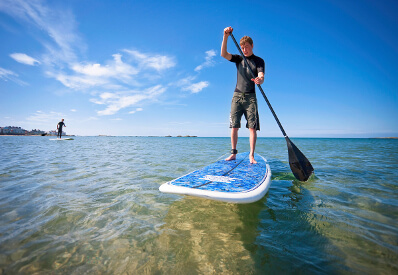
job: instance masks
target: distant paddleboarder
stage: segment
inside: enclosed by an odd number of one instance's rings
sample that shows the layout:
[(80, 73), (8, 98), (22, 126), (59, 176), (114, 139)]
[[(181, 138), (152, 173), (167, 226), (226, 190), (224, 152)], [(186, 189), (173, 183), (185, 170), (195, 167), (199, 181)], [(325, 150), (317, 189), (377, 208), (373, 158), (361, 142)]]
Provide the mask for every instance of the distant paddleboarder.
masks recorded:
[(255, 91), (255, 84), (263, 85), (264, 79), (264, 70), (265, 64), (263, 59), (253, 54), (253, 40), (248, 36), (241, 37), (240, 46), (244, 55), (250, 64), (250, 66), (256, 77), (252, 77), (250, 70), (247, 66), (242, 56), (230, 54), (227, 50), (227, 44), (228, 38), (233, 31), (233, 27), (226, 27), (224, 32), (221, 50), (221, 56), (235, 64), (238, 72), (237, 77), (237, 82), (231, 105), (230, 121), (231, 135), (231, 145), (232, 147), (231, 154), (226, 160), (228, 161), (236, 159), (237, 150), (236, 149), (238, 138), (238, 131), (241, 126), (241, 119), (244, 114), (247, 121), (246, 127), (249, 128), (250, 134), (250, 163), (257, 163), (254, 158), (254, 154), (257, 137), (257, 131), (260, 130), (258, 110), (257, 101)]
[(62, 133), (62, 128), (67, 126), (65, 125), (64, 120), (65, 119), (62, 119), (57, 125), (58, 132), (57, 137), (59, 137), (59, 139), (61, 139)]

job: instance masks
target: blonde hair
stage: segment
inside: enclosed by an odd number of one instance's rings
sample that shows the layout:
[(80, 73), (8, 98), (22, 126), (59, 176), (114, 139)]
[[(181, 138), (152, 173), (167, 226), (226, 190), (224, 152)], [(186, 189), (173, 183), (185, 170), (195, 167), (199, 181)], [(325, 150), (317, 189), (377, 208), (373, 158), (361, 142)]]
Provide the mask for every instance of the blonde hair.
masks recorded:
[(241, 38), (240, 41), (240, 45), (244, 45), (247, 41), (251, 46), (253, 46), (253, 42), (252, 38), (248, 36), (245, 36)]

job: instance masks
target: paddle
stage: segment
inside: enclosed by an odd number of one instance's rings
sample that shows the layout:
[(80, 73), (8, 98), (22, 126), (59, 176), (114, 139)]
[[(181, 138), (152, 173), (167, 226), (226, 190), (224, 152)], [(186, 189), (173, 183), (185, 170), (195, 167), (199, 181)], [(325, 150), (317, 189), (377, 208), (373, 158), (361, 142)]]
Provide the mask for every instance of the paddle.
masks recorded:
[[(314, 170), (310, 162), (304, 155), (293, 143), (289, 138), (283, 128), (271, 105), (264, 92), (260, 84), (257, 85), (263, 96), (275, 119), (286, 140), (288, 149), (289, 163), (291, 169), (294, 175), (298, 180), (303, 181), (307, 181), (309, 177), (310, 177)], [(249, 68), (253, 78), (257, 78), (256, 77), (241, 49), (239, 45), (235, 39), (232, 33), (229, 33), (245, 62), (247, 67)]]

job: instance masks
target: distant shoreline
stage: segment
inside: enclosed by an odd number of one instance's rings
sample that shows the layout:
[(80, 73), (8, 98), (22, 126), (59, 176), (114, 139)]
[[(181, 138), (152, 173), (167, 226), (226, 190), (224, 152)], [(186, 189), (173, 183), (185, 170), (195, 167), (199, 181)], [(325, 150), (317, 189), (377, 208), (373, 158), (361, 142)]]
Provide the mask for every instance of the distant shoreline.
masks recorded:
[(398, 137), (373, 137), (375, 138), (371, 138), (374, 139), (398, 139)]
[[(138, 136), (135, 135), (130, 137), (167, 137), (171, 138), (173, 137), (180, 138), (188, 137), (190, 138), (195, 137), (199, 137), (197, 136), (192, 136), (188, 135), (184, 136), (179, 135), (177, 136), (169, 136), (171, 135), (165, 136)], [(354, 139), (398, 139), (398, 137), (351, 137)], [(308, 139), (315, 138), (319, 138), (321, 139), (326, 138), (324, 139), (330, 138), (335, 139), (333, 138), (340, 139), (338, 138), (345, 139), (345, 137), (296, 137), (292, 137), (295, 138), (310, 138)], [(28, 136), (41, 137), (41, 135), (0, 135), (0, 137), (2, 136), (6, 137), (13, 136), (21, 137), (19, 136)], [(91, 136), (86, 136), (89, 137), (116, 137), (118, 136), (104, 135), (95, 135)], [(76, 137), (76, 135), (63, 135), (63, 137)], [(56, 135), (46, 135), (42, 137), (56, 137)], [(282, 137), (258, 137), (261, 138), (284, 138)], [(350, 139), (350, 136), (346, 138)], [(83, 137), (87, 137), (85, 136), (80, 136)]]
[[(41, 135), (28, 135), (24, 134), (18, 135), (10, 135), (4, 134), (6, 135), (1, 134), (0, 137), (3, 136), (32, 136), (41, 137), (43, 136)], [(56, 137), (56, 135), (46, 135), (44, 136), (42, 137)], [(63, 137), (66, 136), (70, 136), (68, 137), (72, 136), (76, 136), (74, 135), (62, 135)]]

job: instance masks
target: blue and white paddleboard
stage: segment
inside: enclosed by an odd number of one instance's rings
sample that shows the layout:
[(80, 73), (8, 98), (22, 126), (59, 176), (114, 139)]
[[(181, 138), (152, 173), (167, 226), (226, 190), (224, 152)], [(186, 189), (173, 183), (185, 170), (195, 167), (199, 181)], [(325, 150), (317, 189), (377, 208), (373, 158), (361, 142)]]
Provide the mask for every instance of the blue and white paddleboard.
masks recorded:
[(48, 139), (51, 140), (65, 141), (68, 140), (75, 140), (72, 138), (60, 138), (62, 139), (58, 138), (53, 138), (55, 139)]
[(234, 203), (250, 203), (260, 200), (267, 192), (271, 183), (271, 170), (265, 158), (255, 153), (256, 164), (251, 164), (249, 158), (249, 153), (241, 153), (236, 155), (236, 160), (230, 161), (220, 160), (210, 165), (186, 175), (166, 183), (162, 184), (159, 188), (160, 192), (195, 196), (215, 200)]

